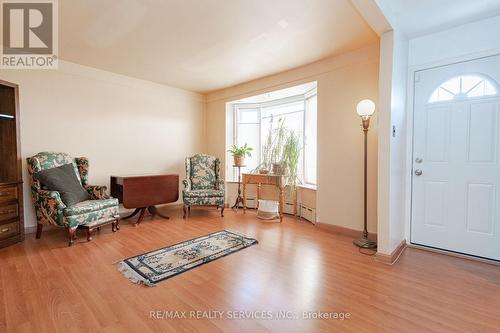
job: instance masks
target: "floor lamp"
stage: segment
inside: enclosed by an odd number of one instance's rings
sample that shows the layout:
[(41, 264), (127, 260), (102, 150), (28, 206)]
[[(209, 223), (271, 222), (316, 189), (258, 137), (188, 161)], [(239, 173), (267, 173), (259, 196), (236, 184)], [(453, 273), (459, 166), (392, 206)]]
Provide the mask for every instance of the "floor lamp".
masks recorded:
[(354, 240), (353, 243), (357, 246), (361, 248), (373, 249), (377, 248), (376, 242), (371, 241), (368, 239), (367, 222), (367, 137), (370, 120), (370, 118), (373, 114), (375, 110), (375, 106), (374, 102), (368, 99), (360, 101), (357, 105), (357, 114), (361, 117), (364, 136), (364, 223), (363, 238)]

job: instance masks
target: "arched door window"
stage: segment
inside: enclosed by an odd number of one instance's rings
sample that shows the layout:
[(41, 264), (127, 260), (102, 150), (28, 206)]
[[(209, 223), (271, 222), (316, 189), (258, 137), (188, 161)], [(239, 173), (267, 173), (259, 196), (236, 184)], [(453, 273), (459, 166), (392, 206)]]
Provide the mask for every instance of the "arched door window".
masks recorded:
[(441, 84), (438, 88), (436, 88), (429, 99), (429, 103), (433, 103), (463, 99), (497, 95), (498, 93), (498, 85), (490, 79), (480, 75), (464, 75), (460, 76), (454, 77)]

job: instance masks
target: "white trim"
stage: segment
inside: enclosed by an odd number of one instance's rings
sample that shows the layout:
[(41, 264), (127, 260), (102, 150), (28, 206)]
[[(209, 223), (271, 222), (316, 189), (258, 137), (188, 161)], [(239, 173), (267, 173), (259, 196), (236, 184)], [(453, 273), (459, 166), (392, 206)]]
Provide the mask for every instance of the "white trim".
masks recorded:
[(409, 65), (409, 72), (416, 72), (424, 70), (436, 68), (444, 66), (456, 64), (473, 60), (476, 60), (497, 55), (500, 55), (500, 48), (494, 48), (489, 50), (477, 52), (470, 53), (465, 55), (458, 56), (445, 58), (441, 60), (424, 63), (419, 64)]

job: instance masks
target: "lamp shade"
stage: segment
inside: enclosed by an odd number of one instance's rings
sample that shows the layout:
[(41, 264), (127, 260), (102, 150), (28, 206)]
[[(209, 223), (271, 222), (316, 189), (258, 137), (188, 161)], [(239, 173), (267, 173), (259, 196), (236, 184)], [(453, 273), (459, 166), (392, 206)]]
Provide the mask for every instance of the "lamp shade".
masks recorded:
[(357, 112), (359, 116), (364, 117), (369, 117), (373, 114), (375, 110), (375, 106), (374, 102), (368, 99), (364, 99), (357, 104)]

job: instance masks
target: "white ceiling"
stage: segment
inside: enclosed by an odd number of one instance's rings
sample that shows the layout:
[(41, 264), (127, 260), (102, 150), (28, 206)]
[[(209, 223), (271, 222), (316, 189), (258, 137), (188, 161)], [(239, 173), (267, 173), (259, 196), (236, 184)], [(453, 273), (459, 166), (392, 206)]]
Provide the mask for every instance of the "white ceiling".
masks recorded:
[[(500, 14), (500, 0), (375, 0), (392, 27), (399, 28), (410, 38), (438, 31)], [(364, 0), (352, 0), (356, 3), (362, 2)]]
[(377, 41), (378, 37), (353, 7), (349, 0), (119, 0), (98, 0), (72, 1), (59, 1), (59, 41), (60, 57), (64, 60), (135, 77), (199, 92), (212, 91), (289, 69), (333, 55), (353, 50)]

